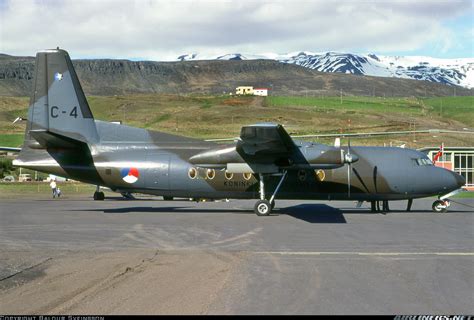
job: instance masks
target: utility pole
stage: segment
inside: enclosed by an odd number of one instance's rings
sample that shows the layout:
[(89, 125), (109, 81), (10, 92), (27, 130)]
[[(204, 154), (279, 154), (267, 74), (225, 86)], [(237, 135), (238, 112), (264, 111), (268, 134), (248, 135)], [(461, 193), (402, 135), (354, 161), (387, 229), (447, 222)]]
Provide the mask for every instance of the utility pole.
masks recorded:
[(342, 87), (340, 90), (340, 104), (342, 104)]

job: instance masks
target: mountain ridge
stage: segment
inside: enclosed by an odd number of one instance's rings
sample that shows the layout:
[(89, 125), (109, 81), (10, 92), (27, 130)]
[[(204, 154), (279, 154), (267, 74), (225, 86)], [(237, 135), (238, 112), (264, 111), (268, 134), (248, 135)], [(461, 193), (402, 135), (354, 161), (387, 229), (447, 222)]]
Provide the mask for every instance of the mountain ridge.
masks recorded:
[(176, 60), (183, 61), (188, 61), (201, 59), (206, 60), (244, 60), (263, 59), (274, 60), (285, 63), (294, 64), (318, 71), (331, 73), (333, 72), (385, 77), (389, 77), (422, 80), (450, 85), (458, 85), (467, 88), (474, 88), (474, 58), (464, 58), (448, 59), (434, 58), (426, 56), (393, 56), (377, 55), (372, 53), (366, 54), (359, 54), (335, 52), (331, 51), (327, 52), (315, 53), (307, 51), (302, 51), (285, 54), (266, 53), (262, 54), (246, 54), (236, 53), (214, 56), (207, 56), (196, 53), (180, 55)]
[[(201, 60), (166, 62), (120, 60), (116, 59), (80, 59), (73, 62), (85, 93), (89, 95), (113, 95), (143, 93), (160, 93), (183, 94), (197, 93), (226, 94), (234, 92), (236, 86), (249, 85), (256, 87), (269, 87), (273, 95), (313, 95), (318, 96), (351, 95), (380, 96), (429, 96), (474, 95), (474, 91), (457, 86), (449, 86), (432, 82), (407, 79), (380, 77), (340, 73), (325, 73), (294, 64), (280, 62), (268, 59), (258, 60), (231, 59), (227, 57), (219, 60)], [(34, 74), (34, 57), (18, 57), (1, 54), (0, 59), (0, 96), (30, 96)]]

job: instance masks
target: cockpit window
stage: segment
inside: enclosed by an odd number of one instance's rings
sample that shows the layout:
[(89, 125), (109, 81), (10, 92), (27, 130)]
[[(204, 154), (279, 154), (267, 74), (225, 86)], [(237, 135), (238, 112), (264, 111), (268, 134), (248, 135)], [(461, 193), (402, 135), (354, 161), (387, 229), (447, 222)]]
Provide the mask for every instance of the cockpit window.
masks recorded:
[(419, 166), (431, 166), (433, 165), (432, 161), (428, 158), (416, 158), (418, 159), (413, 159), (414, 163)]

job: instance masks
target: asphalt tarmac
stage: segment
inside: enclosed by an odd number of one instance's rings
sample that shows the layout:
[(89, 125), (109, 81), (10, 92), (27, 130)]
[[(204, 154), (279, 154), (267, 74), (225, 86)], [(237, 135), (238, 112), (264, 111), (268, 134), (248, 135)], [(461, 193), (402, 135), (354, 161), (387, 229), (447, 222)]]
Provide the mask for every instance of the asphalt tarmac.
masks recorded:
[(474, 199), (457, 199), (448, 212), (442, 214), (431, 212), (432, 199), (415, 200), (411, 212), (405, 212), (406, 201), (392, 201), (390, 213), (371, 213), (367, 204), (358, 209), (353, 202), (328, 201), (322, 202), (278, 201), (273, 216), (259, 217), (253, 213), (254, 201), (240, 200), (198, 203), (187, 201), (163, 201), (152, 198), (130, 201), (114, 198), (94, 202), (85, 196), (57, 199), (33, 198), (0, 200), (0, 314), (4, 313), (209, 314), (474, 314), (474, 228), (473, 221)]

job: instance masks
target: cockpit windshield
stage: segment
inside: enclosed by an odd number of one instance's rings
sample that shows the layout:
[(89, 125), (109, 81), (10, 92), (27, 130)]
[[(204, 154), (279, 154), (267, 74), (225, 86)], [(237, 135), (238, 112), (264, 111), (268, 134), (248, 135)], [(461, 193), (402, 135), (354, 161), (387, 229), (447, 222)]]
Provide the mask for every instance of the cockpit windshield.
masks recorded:
[(428, 158), (416, 158), (418, 159), (413, 159), (416, 165), (421, 166), (431, 166), (433, 165), (432, 161)]

